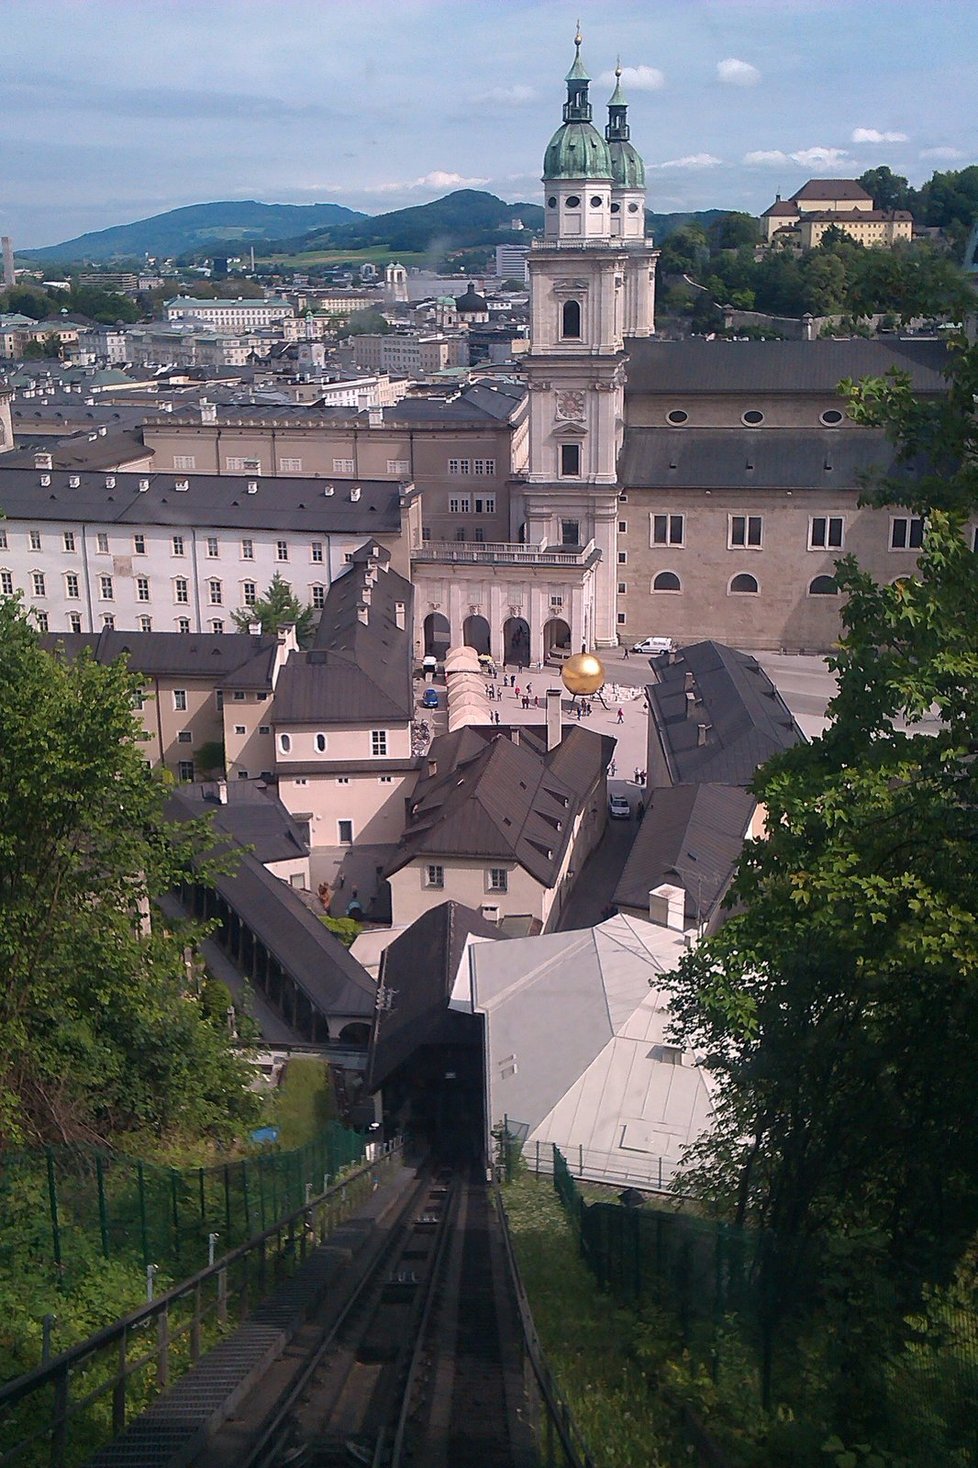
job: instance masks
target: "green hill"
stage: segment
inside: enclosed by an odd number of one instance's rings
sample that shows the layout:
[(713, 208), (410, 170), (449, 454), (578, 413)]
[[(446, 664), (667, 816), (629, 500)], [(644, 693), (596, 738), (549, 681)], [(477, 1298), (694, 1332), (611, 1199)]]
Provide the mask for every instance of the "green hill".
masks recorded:
[(527, 230), (540, 230), (543, 224), (542, 206), (525, 203), (510, 204), (486, 191), (460, 190), (431, 202), (382, 214), (329, 225), (283, 243), (292, 250), (310, 250), (328, 248), (347, 248), (352, 250), (382, 245), (394, 252), (425, 252), (436, 242), (440, 247), (460, 248), (496, 243), (509, 234), (510, 223), (515, 218), (521, 219)]
[(265, 245), (267, 241), (358, 220), (364, 216), (339, 204), (283, 205), (246, 200), (214, 202), (187, 206), (139, 221), (90, 233), (55, 245), (19, 252), (23, 258), (47, 262), (84, 262), (103, 263), (119, 260), (141, 260), (145, 255), (174, 256), (196, 252), (221, 254), (223, 246)]

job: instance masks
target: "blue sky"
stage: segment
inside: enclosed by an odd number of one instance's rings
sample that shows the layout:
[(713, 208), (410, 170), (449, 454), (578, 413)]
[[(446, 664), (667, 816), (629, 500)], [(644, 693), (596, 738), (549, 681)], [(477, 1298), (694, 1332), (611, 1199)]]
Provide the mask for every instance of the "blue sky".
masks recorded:
[[(576, 0), (175, 0), (1, 0), (0, 22), (0, 230), (22, 247), (41, 245), (185, 204), (238, 197), (296, 204), (332, 200), (373, 213), (431, 199), (458, 187), (486, 188), (510, 200), (539, 200), (542, 151), (560, 119), (564, 76), (572, 59)], [(580, 8), (596, 121), (603, 125), (616, 54), (621, 53), (633, 140), (647, 162), (649, 207), (663, 211), (716, 207), (759, 211), (812, 176), (852, 176), (883, 162), (919, 183), (934, 171), (978, 162), (978, 3), (965, 0), (619, 0)]]

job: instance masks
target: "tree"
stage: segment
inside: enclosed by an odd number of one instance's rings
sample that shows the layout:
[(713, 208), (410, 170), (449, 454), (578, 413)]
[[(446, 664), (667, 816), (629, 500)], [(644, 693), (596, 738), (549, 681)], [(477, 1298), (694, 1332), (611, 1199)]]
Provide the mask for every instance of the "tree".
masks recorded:
[(102, 667), (87, 653), (75, 660), (45, 652), (17, 600), (5, 598), (0, 604), (0, 963), (0, 1146), (30, 1141), (108, 1138), (125, 1131), (192, 1130), (229, 1138), (254, 1111), (243, 1070), (185, 987), (184, 946), (195, 939), (195, 930), (151, 916), (153, 901), (192, 875), (210, 838), (199, 821), (174, 825), (163, 818), (168, 785), (145, 764), (132, 704), (139, 683), (122, 662)]
[(882, 210), (905, 209), (909, 208), (910, 190), (908, 179), (893, 173), (889, 167), (884, 165), (864, 172), (857, 181), (872, 197), (875, 208)]
[(362, 334), (390, 334), (393, 330), (391, 324), (379, 310), (371, 308), (357, 310), (351, 314), (342, 334), (346, 336), (352, 336)]
[(709, 224), (706, 231), (706, 238), (712, 254), (722, 250), (736, 250), (745, 245), (752, 247), (760, 242), (761, 235), (759, 222), (755, 217), (743, 212), (735, 211), (720, 216)]
[(276, 571), (264, 595), (252, 605), (233, 613), (233, 618), (239, 630), (247, 632), (252, 625), (257, 624), (265, 636), (274, 636), (280, 626), (294, 625), (299, 646), (307, 647), (311, 641), (315, 618), (315, 610), (309, 605), (303, 607), (293, 592), (291, 585)]
[[(905, 374), (843, 386), (856, 420), (886, 428), (899, 447), (898, 471), (865, 498), (926, 520), (926, 538), (914, 572), (879, 586), (848, 556), (837, 564), (836, 579), (846, 599), (840, 650), (830, 662), (839, 678), (825, 734), (767, 763), (753, 785), (767, 812), (767, 839), (747, 844), (733, 888), (734, 912), (722, 929), (682, 960), (676, 992), (677, 1034), (706, 1058), (717, 1080), (716, 1130), (700, 1147), (696, 1185), (721, 1213), (762, 1228), (778, 1241), (761, 1270), (771, 1311), (802, 1313), (833, 1292), (846, 1297), (851, 1344), (838, 1387), (852, 1424), (873, 1423), (872, 1367), (906, 1334), (906, 1316), (931, 1286), (948, 1282), (978, 1229), (978, 1118), (972, 1090), (978, 1059), (978, 611), (973, 554), (964, 533), (978, 506), (978, 348), (955, 342), (947, 396), (938, 402), (917, 402)], [(936, 709), (938, 732), (920, 732), (921, 719)]]

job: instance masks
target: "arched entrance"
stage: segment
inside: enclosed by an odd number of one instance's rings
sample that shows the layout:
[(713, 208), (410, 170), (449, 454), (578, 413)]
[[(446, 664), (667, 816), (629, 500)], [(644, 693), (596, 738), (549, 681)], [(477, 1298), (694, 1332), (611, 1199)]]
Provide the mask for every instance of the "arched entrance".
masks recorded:
[(490, 629), (488, 621), (482, 616), (473, 614), (467, 617), (463, 624), (463, 644), (472, 648), (479, 654), (490, 655)]
[(424, 646), (424, 655), (443, 659), (450, 644), (450, 627), (448, 619), (442, 613), (432, 612), (425, 617), (423, 626)]
[(504, 663), (528, 665), (530, 658), (530, 636), (528, 623), (521, 617), (510, 617), (504, 624), (503, 631), (504, 653)]
[(562, 618), (553, 618), (546, 623), (544, 629), (544, 657), (548, 659), (555, 656), (559, 658), (569, 656), (571, 652), (571, 633), (569, 625)]

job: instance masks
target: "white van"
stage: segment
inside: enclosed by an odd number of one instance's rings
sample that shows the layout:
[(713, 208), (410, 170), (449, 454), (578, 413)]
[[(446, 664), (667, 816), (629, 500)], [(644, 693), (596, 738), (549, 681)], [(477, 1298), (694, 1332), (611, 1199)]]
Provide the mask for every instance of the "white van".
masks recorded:
[(668, 637), (649, 637), (634, 644), (631, 649), (631, 653), (646, 654), (652, 656), (663, 656), (673, 653), (676, 649), (673, 640)]

